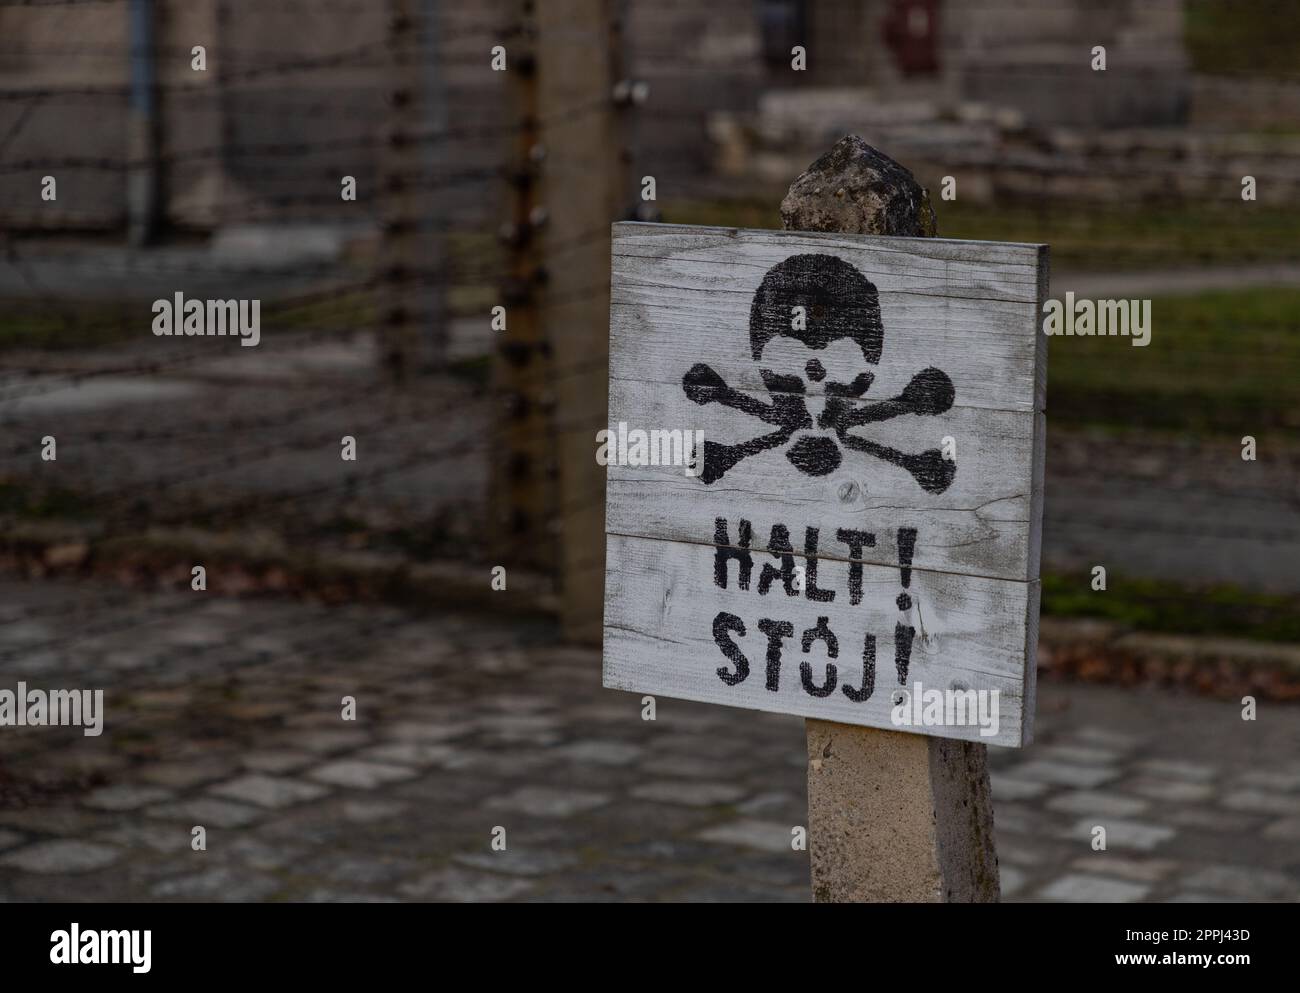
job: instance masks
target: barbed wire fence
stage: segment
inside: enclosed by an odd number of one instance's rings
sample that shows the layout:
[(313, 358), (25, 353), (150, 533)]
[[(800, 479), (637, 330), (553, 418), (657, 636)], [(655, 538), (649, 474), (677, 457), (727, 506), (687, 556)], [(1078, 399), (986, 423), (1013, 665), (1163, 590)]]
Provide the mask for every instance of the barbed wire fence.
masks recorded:
[[(395, 570), (442, 561), (464, 565), (487, 590), (489, 563), (527, 571), (539, 591), (556, 587), (561, 473), (555, 433), (575, 400), (565, 382), (604, 379), (604, 363), (584, 346), (552, 348), (538, 296), (549, 286), (548, 307), (603, 306), (607, 287), (588, 265), (607, 251), (606, 207), (557, 219), (538, 192), (549, 168), (550, 195), (562, 199), (585, 181), (581, 168), (545, 144), (561, 128), (585, 129), (618, 110), (610, 85), (538, 88), (539, 46), (561, 59), (566, 41), (553, 23), (541, 45), (532, 4), (500, 3), (469, 13), (427, 0), (290, 2), (271, 12), (238, 0), (217, 0), (197, 19), (193, 7), (157, 0), (63, 0), (0, 6), (18, 42), (0, 46), (0, 213), (4, 218), (0, 294), (12, 303), (0, 334), (0, 490), (8, 556), (34, 572), (113, 559), (171, 536), (183, 558), (200, 535), (245, 548), (249, 564), (292, 569), (325, 559), (391, 561)], [(253, 350), (198, 336), (178, 341), (152, 336), (150, 301), (189, 298), (259, 298), (264, 338)], [(43, 438), (57, 445), (43, 460)]]
[[(432, 584), (488, 590), (492, 565), (552, 607), (563, 591), (567, 626), (589, 633), (600, 593), (602, 488), (593, 435), (605, 423), (609, 221), (654, 216), (637, 194), (643, 173), (657, 177), (662, 195), (687, 205), (752, 188), (775, 224), (774, 185), (715, 170), (717, 114), (745, 117), (770, 78), (752, 58), (718, 59), (682, 41), (683, 24), (727, 13), (683, 12), (691, 5), (501, 0), (465, 8), (434, 0), (289, 0), (269, 6), (249, 0), (0, 0), (0, 446), (0, 496), (5, 558), (32, 574), (140, 564), (136, 573), (176, 576), (173, 564), (219, 554), (237, 570), (304, 576), (303, 586), (338, 584), (341, 572), (383, 577), (377, 595), (392, 593), (391, 577), (434, 565)], [(1011, 196), (1011, 212), (1046, 240), (1081, 217), (1076, 205), (1042, 191), (1105, 179), (1116, 158), (1053, 155), (961, 144), (988, 122), (943, 122), (957, 137), (937, 152), (930, 138), (898, 153), (933, 188), (945, 170), (993, 174), (995, 206)], [(154, 337), (151, 303), (183, 297), (260, 299), (264, 340), (246, 349), (227, 339)], [(1189, 217), (1133, 252), (1177, 250), (1201, 221)], [(1088, 224), (1119, 223), (1131, 204), (1101, 198), (1088, 207)], [(1280, 215), (1261, 247), (1294, 243), (1293, 215)], [(787, 151), (755, 127), (741, 158)], [(1224, 176), (1183, 162), (1184, 179), (1211, 187)], [(789, 61), (786, 35), (749, 38)], [(813, 64), (846, 71), (844, 55), (813, 50)], [(1292, 426), (1293, 409), (1275, 409), (1276, 426)], [(1222, 346), (1189, 342), (1216, 361)], [(830, 146), (812, 127), (812, 151)], [(787, 183), (800, 150), (781, 166)]]

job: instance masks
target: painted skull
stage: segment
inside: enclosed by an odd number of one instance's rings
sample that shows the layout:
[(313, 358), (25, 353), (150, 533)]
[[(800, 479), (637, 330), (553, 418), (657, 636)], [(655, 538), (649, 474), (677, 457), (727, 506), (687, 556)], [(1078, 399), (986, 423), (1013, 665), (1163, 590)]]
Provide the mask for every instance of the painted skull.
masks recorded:
[[(754, 416), (777, 430), (733, 446), (706, 441), (700, 478), (706, 485), (716, 481), (743, 458), (787, 444), (796, 432), (825, 431), (802, 435), (785, 451), (787, 459), (803, 474), (823, 477), (841, 466), (843, 448), (864, 452), (903, 468), (928, 492), (943, 492), (952, 482), (957, 466), (937, 448), (911, 454), (850, 434), (851, 428), (907, 414), (934, 416), (950, 410), (956, 393), (949, 376), (932, 366), (916, 374), (898, 397), (876, 402), (864, 401), (882, 352), (884, 334), (877, 288), (849, 263), (828, 254), (802, 254), (789, 257), (766, 272), (751, 304), (749, 327), (751, 354), (772, 400), (767, 404), (731, 387), (710, 366), (698, 362), (682, 378), (687, 397), (700, 405), (716, 402)], [(775, 370), (762, 363), (764, 352), (773, 338), (792, 338), (816, 352), (846, 338), (860, 350), (864, 368), (849, 382), (824, 382), (825, 405), (815, 420), (808, 412), (806, 382), (823, 383), (828, 373), (818, 358), (809, 359), (801, 370)]]

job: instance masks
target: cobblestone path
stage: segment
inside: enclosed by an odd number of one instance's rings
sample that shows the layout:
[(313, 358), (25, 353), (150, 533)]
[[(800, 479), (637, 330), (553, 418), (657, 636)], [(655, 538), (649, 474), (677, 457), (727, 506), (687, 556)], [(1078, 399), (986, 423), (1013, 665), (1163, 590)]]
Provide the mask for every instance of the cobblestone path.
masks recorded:
[[(330, 608), (298, 602), (130, 592), (105, 585), (0, 580), (0, 687), (103, 688), (107, 715), (102, 737), (86, 737), (76, 728), (0, 727), (0, 900), (479, 900), (807, 900), (808, 857), (790, 849), (791, 828), (805, 820), (803, 726), (798, 719), (658, 699), (656, 721), (642, 720), (640, 698), (601, 689), (598, 651), (557, 646), (545, 625), (367, 607)], [(1296, 900), (1300, 893), (1300, 707), (1262, 703), (1257, 722), (1242, 722), (1238, 704), (1152, 691), (1048, 683), (1040, 686), (1038, 742), (1024, 751), (991, 749), (1004, 898), (1014, 900)], [(1091, 851), (1093, 826), (1107, 827), (1108, 851)], [(357, 720), (340, 719), (344, 696), (356, 698)], [(207, 851), (190, 848), (195, 825), (206, 828)], [(490, 848), (495, 827), (506, 829), (507, 851)]]

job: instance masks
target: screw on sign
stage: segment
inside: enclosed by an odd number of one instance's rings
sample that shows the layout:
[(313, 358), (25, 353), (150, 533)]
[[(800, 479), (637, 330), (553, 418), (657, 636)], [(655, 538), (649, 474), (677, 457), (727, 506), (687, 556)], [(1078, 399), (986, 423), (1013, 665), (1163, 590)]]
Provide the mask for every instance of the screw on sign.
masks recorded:
[(775, 231), (627, 223), (614, 225), (609, 419), (641, 428), (703, 431), (695, 476), (667, 466), (609, 465), (607, 479), (604, 685), (614, 688), (808, 717), (811, 850), (817, 899), (997, 899), (984, 743), (1023, 746), (1032, 730), (1044, 439), (1045, 347), (1036, 327), (1046, 289), (1046, 247), (901, 236), (934, 233), (928, 198), (906, 170), (857, 139), (848, 137), (797, 179), (782, 209), (788, 226), (820, 229)]

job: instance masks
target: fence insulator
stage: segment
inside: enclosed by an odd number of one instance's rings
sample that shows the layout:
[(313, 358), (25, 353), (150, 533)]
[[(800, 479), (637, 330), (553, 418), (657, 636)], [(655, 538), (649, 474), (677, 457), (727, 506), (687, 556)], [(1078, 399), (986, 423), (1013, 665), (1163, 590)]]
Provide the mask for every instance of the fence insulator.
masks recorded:
[(612, 92), (613, 105), (622, 108), (642, 105), (649, 99), (649, 84), (643, 80), (621, 79), (614, 85)]

